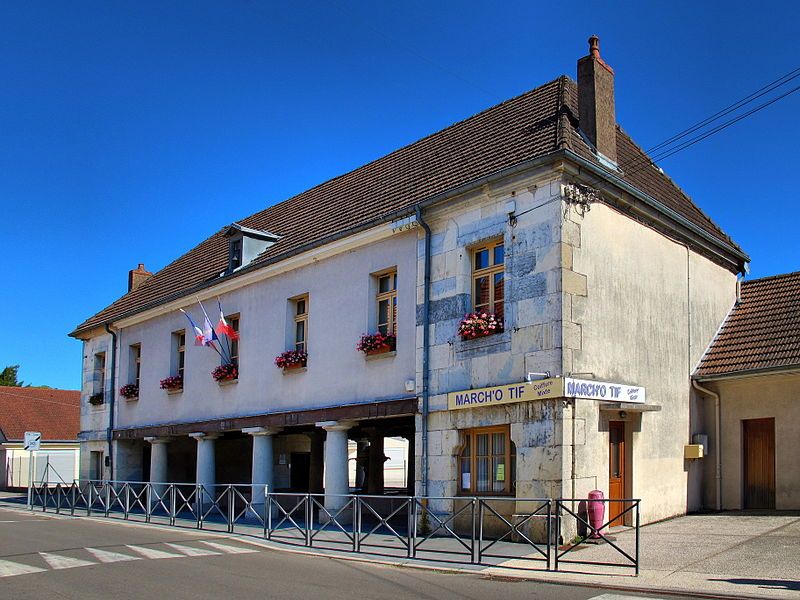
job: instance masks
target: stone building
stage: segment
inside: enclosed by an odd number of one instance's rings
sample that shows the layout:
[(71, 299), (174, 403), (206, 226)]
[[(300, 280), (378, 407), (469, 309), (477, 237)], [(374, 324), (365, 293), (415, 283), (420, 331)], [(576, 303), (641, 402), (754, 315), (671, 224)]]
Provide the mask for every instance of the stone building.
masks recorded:
[[(82, 407), (84, 449), (113, 453), (108, 478), (270, 483), (276, 489), (347, 491), (347, 440), (359, 442), (366, 453), (366, 490), (381, 492), (382, 438), (395, 435), (414, 440), (407, 487), (432, 498), (432, 510), (452, 510), (459, 496), (490, 495), (504, 498), (581, 497), (598, 488), (614, 499), (642, 497), (645, 523), (702, 506), (702, 465), (684, 458), (684, 447), (707, 428), (702, 403), (692, 390), (691, 373), (736, 299), (737, 275), (749, 259), (646, 155), (615, 122), (614, 71), (601, 59), (596, 37), (591, 39), (589, 55), (579, 59), (577, 83), (565, 75), (221, 230), (154, 275), (134, 274), (128, 294), (77, 327), (71, 335), (84, 340), (84, 398), (100, 392), (103, 404)], [(198, 315), (196, 296), (213, 308), (217, 297), (242, 334), (237, 349), (238, 380), (217, 386), (208, 374), (221, 361), (212, 351), (190, 345), (193, 335), (179, 309)], [(370, 357), (354, 349), (360, 334), (388, 330), (397, 330), (393, 351)], [(271, 365), (275, 356), (300, 344), (308, 351), (307, 365), (290, 373)], [(467, 313), (494, 315), (495, 328), (468, 336), (458, 334)], [(158, 389), (160, 380), (179, 371), (184, 376), (180, 394)], [(138, 382), (137, 398), (119, 399), (120, 386)], [(503, 503), (505, 512), (516, 512), (513, 501)]]

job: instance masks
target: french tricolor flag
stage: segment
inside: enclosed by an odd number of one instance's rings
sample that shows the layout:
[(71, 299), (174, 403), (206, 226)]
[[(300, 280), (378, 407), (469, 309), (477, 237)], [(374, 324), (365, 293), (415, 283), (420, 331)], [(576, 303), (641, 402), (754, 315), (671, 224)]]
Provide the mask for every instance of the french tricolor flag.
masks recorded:
[(231, 325), (227, 323), (220, 303), (218, 300), (218, 304), (220, 316), (219, 321), (216, 327), (216, 333), (219, 335), (227, 335), (230, 340), (235, 340), (239, 339), (239, 334), (235, 331)]
[(194, 346), (204, 346), (204, 334), (202, 330), (198, 327), (189, 314), (184, 311), (183, 309), (179, 309), (188, 319), (194, 331), (195, 339)]

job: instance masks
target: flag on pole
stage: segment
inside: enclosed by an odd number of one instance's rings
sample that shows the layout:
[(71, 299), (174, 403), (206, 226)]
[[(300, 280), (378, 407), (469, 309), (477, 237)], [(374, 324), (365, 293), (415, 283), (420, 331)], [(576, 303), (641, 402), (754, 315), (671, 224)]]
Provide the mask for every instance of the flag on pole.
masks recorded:
[(184, 311), (183, 309), (179, 309), (188, 319), (194, 331), (195, 337), (195, 346), (204, 346), (204, 335), (202, 330), (198, 327), (189, 314)]
[(199, 303), (204, 315), (204, 323), (202, 332), (203, 334), (203, 344), (213, 346), (213, 341), (219, 339), (215, 331), (208, 315), (205, 309), (201, 303), (198, 298), (198, 303)]
[(233, 328), (226, 320), (221, 306), (221, 303), (218, 299), (218, 304), (220, 316), (219, 321), (216, 327), (216, 333), (219, 335), (226, 334), (230, 340), (239, 340), (239, 334)]

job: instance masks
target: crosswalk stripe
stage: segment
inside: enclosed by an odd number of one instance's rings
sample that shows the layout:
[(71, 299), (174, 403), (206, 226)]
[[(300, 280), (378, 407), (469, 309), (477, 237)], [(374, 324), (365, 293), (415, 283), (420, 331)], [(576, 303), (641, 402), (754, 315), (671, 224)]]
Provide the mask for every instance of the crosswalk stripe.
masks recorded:
[(46, 570), (42, 568), (4, 560), (0, 560), (0, 577), (5, 577), (31, 573), (42, 572)]
[(149, 559), (155, 559), (178, 558), (184, 556), (182, 555), (156, 549), (132, 545), (125, 546)]
[(87, 547), (86, 550), (97, 558), (101, 563), (109, 563), (138, 560), (142, 558), (135, 556), (131, 556), (126, 554), (94, 548)]
[(52, 569), (56, 570), (72, 568), (98, 564), (94, 562), (45, 552), (39, 552), (39, 554), (48, 564)]
[(256, 553), (259, 551), (251, 548), (245, 548), (233, 546), (216, 542), (208, 541), (202, 541), (202, 543), (229, 554)]
[(188, 556), (202, 556), (219, 555), (220, 553), (215, 551), (204, 549), (192, 547), (174, 543), (166, 543), (166, 545), (171, 547)]

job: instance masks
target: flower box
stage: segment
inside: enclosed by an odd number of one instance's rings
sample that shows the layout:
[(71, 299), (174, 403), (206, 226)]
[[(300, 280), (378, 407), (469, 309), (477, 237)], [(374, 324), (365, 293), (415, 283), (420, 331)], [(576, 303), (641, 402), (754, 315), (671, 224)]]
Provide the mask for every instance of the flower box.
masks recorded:
[(274, 360), (276, 366), (284, 370), (295, 369), (306, 367), (307, 363), (307, 352), (300, 350), (293, 350), (289, 351), (285, 351)]
[(104, 404), (104, 394), (101, 392), (93, 394), (89, 397), (88, 402), (92, 405), (96, 406)]
[(119, 389), (120, 396), (128, 400), (138, 399), (139, 393), (139, 386), (136, 384), (126, 384)]
[(368, 356), (382, 354), (394, 351), (396, 347), (396, 336), (392, 334), (383, 334), (379, 332), (374, 334), (363, 334), (357, 344), (356, 348)]
[(503, 331), (503, 325), (493, 313), (471, 313), (466, 315), (459, 325), (458, 333), (463, 339), (468, 340), (489, 336)]
[(179, 375), (174, 375), (161, 380), (160, 383), (160, 388), (166, 390), (171, 394), (180, 392), (183, 388), (183, 378)]
[(233, 363), (228, 363), (217, 366), (212, 372), (212, 378), (219, 383), (227, 382), (238, 379), (238, 367)]

